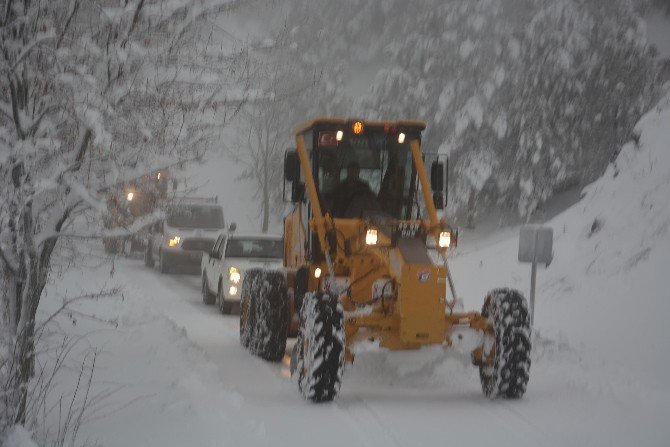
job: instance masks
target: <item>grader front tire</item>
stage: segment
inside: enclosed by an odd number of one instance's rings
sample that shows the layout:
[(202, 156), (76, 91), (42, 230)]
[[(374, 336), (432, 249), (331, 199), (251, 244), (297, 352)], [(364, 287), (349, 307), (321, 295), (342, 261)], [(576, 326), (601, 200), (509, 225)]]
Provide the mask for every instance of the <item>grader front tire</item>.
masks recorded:
[(529, 380), (531, 343), (531, 334), (530, 319), (526, 300), (519, 291), (504, 288), (491, 291), (486, 297), (482, 311), (482, 316), (486, 318), (494, 328), (495, 332), (494, 360), (492, 365), (480, 365), (480, 378), (483, 391), (486, 396), (492, 399), (499, 397), (513, 399), (522, 397), (525, 392)]
[(343, 308), (337, 299), (329, 295), (318, 292), (311, 294), (306, 294), (301, 310), (301, 328), (296, 342), (295, 361), (294, 368), (298, 375), (298, 382), (299, 388), (305, 399), (316, 403), (332, 401), (339, 392), (344, 368), (345, 344)]
[(257, 275), (252, 287), (252, 304), (255, 308), (255, 319), (253, 329), (253, 335), (250, 347), (253, 353), (268, 361), (278, 361), (284, 358), (288, 333), (289, 319), (289, 307), (286, 280), (283, 273), (279, 271), (262, 271)]

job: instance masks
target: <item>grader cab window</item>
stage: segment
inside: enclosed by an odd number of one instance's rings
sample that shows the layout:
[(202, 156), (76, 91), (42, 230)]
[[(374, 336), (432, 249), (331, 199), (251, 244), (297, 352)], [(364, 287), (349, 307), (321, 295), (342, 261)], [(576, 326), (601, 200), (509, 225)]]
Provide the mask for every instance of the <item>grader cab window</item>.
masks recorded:
[(380, 214), (395, 219), (410, 219), (413, 191), (414, 173), (409, 141), (398, 142), (397, 134), (385, 132), (381, 129), (377, 131), (368, 128), (364, 134), (341, 136), (338, 140), (337, 131), (321, 131), (319, 136), (318, 163), (318, 186), (325, 209), (337, 218), (359, 218), (368, 215)]

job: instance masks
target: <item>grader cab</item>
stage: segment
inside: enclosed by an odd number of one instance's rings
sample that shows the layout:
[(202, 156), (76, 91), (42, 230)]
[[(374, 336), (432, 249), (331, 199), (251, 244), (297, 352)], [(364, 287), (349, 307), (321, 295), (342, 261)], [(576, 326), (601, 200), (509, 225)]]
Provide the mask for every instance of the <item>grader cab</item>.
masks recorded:
[(356, 343), (371, 342), (389, 350), (416, 349), (430, 344), (449, 348), (468, 331), (473, 335), (472, 362), (479, 367), (483, 392), (490, 397), (518, 398), (525, 392), (530, 364), (530, 323), (525, 299), (519, 292), (509, 289), (495, 289), (486, 296), (482, 312), (457, 312), (455, 287), (447, 262), (448, 250), (457, 244), (457, 233), (444, 218), (438, 219), (437, 209), (443, 208), (446, 192), (444, 163), (433, 161), (428, 178), (420, 145), (425, 124), (418, 121), (377, 122), (328, 118), (319, 118), (295, 128), (296, 149), (286, 153), (284, 171), (294, 209), (284, 220), (284, 272), (265, 272), (260, 270), (247, 273), (242, 289), (240, 327), (242, 344), (269, 361), (283, 358), (288, 333), (293, 332), (298, 335), (291, 356), (291, 369), (305, 398), (315, 402), (330, 401), (337, 396), (346, 362), (353, 362)]

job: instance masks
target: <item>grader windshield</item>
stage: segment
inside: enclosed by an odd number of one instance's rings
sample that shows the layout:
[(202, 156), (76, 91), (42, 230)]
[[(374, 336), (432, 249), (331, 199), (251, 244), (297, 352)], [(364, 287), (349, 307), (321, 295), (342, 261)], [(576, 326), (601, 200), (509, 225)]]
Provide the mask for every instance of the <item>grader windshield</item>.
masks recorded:
[(408, 133), (388, 130), (381, 127), (369, 126), (358, 134), (339, 130), (328, 130), (318, 131), (316, 141), (318, 148), (316, 152), (317, 186), (325, 209), (335, 218), (359, 218), (371, 215), (381, 215), (399, 220), (411, 218), (416, 176), (409, 144), (410, 138), (418, 138), (418, 132)]

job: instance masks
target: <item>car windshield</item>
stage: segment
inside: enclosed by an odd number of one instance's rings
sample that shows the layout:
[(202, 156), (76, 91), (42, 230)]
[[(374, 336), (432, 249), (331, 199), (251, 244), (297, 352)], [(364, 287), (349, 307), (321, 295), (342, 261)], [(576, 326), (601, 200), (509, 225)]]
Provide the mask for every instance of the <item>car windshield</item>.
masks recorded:
[(225, 257), (253, 258), (274, 258), (279, 259), (283, 258), (283, 240), (261, 239), (255, 239), (247, 238), (245, 239), (230, 239), (226, 247)]
[[(349, 135), (337, 142), (336, 138), (326, 138), (320, 135), (318, 141), (327, 143), (318, 145), (318, 187), (324, 202), (324, 208), (337, 218), (360, 218), (367, 213), (382, 214), (397, 219), (408, 219), (411, 213), (414, 176), (412, 158), (408, 139), (399, 144), (397, 135), (379, 131), (370, 131), (363, 135)], [(319, 132), (324, 135), (329, 132)]]
[(172, 227), (185, 228), (214, 229), (220, 229), (224, 227), (224, 222), (222, 209), (220, 206), (202, 205), (180, 205), (168, 209), (167, 224)]

